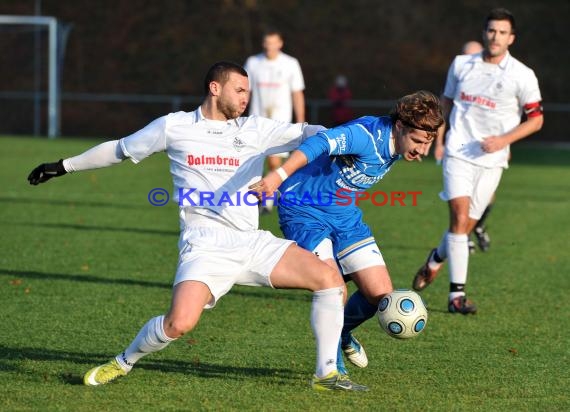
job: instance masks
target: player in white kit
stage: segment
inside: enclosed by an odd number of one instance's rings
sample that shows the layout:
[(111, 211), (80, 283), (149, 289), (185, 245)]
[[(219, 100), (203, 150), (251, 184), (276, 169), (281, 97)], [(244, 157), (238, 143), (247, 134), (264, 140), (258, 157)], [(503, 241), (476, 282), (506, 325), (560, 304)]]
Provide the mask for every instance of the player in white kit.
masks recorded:
[(294, 112), (296, 122), (305, 122), (304, 92), (305, 86), (301, 68), (297, 59), (281, 51), (283, 44), (282, 35), (276, 31), (268, 31), (263, 38), (263, 44), (264, 52), (249, 57), (244, 66), (249, 75), (252, 93), (248, 114), (261, 116), (290, 123)]
[[(491, 201), (476, 224), (468, 239), (468, 245), (470, 253), (474, 253), (476, 249), (476, 245), (472, 238), (474, 236), (480, 249), (484, 252), (489, 249), (491, 240), (489, 234), (487, 233), (485, 224), (494, 204), (495, 197), (494, 195)], [(462, 47), (462, 54), (472, 54), (481, 53), (483, 50), (483, 46), (480, 42), (471, 40), (465, 43)], [(444, 149), (443, 134), (441, 134), (434, 144), (434, 156), (438, 164), (441, 164), (443, 157)]]
[(241, 66), (227, 62), (219, 62), (212, 66), (206, 75), (205, 88), (206, 97), (202, 105), (192, 112), (179, 112), (160, 117), (139, 131), (120, 140), (103, 143), (77, 156), (39, 166), (30, 173), (28, 180), (33, 186), (65, 173), (111, 166), (128, 158), (137, 163), (153, 153), (166, 151), (169, 158), (175, 193), (180, 206), (181, 234), (179, 244), (179, 259), (170, 310), (164, 315), (154, 317), (146, 323), (129, 346), (109, 362), (92, 369), (85, 374), (84, 383), (91, 386), (105, 384), (127, 374), (138, 360), (148, 354), (160, 350), (195, 327), (204, 308), (211, 308), (236, 284), (244, 285), (307, 289), (313, 291), (311, 322), (317, 345), (317, 364), (312, 387), (321, 390), (367, 390), (338, 374), (336, 364), (337, 346), (343, 323), (343, 304), (344, 282), (333, 269), (293, 242), (275, 237), (270, 232), (258, 230), (258, 208), (255, 196), (248, 197), (248, 186), (261, 178), (263, 162), (266, 155), (295, 149), (303, 140), (323, 127), (285, 123), (255, 116), (240, 117), (247, 105), (249, 97), (249, 84), (247, 74)]
[[(418, 271), (413, 282), (413, 288), (418, 291), (422, 290), (434, 280), (445, 259), (449, 260), (450, 291), (448, 302), (448, 312), (467, 314), (476, 312), (477, 308), (465, 295), (469, 259), (468, 236), (488, 205), (499, 183), (503, 169), (508, 167), (509, 148), (511, 144), (540, 130), (543, 124), (541, 97), (537, 78), (532, 70), (510, 55), (508, 49), (515, 39), (515, 19), (507, 9), (492, 9), (486, 19), (483, 32), (484, 49), (482, 53), (456, 56), (449, 69), (445, 89), (441, 100), (445, 114), (449, 116), (449, 129), (446, 136), (443, 166), (444, 182), (443, 200), (449, 201), (450, 225), (439, 245), (430, 252), (426, 262)], [(521, 122), (523, 113), (526, 118)]]
[[(244, 66), (249, 75), (252, 94), (249, 106), (249, 114), (261, 116), (289, 123), (292, 122), (292, 113), (295, 117), (295, 122), (300, 123), (305, 122), (305, 101), (304, 92), (305, 86), (301, 67), (297, 59), (283, 52), (284, 43), (282, 34), (276, 30), (269, 30), (263, 36), (263, 52), (249, 57)], [(281, 166), (282, 159), (288, 157), (288, 152), (267, 156), (268, 168), (271, 172)], [(263, 207), (263, 211), (268, 212), (272, 210), (273, 202), (269, 199)]]

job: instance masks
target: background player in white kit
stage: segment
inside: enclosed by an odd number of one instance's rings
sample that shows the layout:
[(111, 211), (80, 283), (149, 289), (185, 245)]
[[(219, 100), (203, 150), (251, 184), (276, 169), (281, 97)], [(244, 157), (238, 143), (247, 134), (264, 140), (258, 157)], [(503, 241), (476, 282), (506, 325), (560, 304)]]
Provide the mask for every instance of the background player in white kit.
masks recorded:
[[(281, 51), (284, 43), (282, 34), (276, 30), (268, 30), (263, 36), (263, 52), (249, 57), (244, 66), (249, 75), (252, 95), (249, 107), (249, 115), (257, 115), (284, 122), (291, 123), (293, 112), (295, 116), (295, 122), (300, 123), (305, 122), (305, 100), (304, 93), (305, 85), (301, 68), (297, 59)], [(288, 152), (274, 154), (267, 158), (269, 171), (275, 170), (281, 166), (282, 159), (288, 157)], [(272, 200), (268, 199), (263, 206), (264, 211), (271, 211), (273, 204)]]
[[(438, 166), (442, 162), (444, 154), (444, 133), (440, 133), (435, 140), (434, 145), (434, 157), (438, 164)], [(462, 46), (461, 53), (464, 55), (469, 55), (483, 52), (483, 45), (477, 41), (472, 40), (467, 42)], [(447, 108), (446, 117), (449, 118), (449, 108)]]
[[(148, 354), (160, 350), (195, 327), (204, 308), (210, 308), (236, 284), (282, 288), (299, 288), (313, 291), (311, 322), (317, 345), (317, 367), (312, 382), (313, 388), (321, 390), (366, 390), (365, 386), (354, 384), (336, 371), (337, 344), (342, 329), (344, 284), (337, 272), (291, 241), (277, 238), (267, 231), (258, 230), (258, 211), (255, 197), (248, 203), (242, 197), (250, 184), (260, 179), (266, 154), (295, 149), (301, 141), (322, 128), (308, 125), (284, 123), (256, 116), (240, 117), (249, 102), (249, 87), (247, 74), (241, 66), (224, 61), (212, 66), (206, 75), (205, 88), (206, 97), (202, 105), (193, 112), (179, 112), (160, 117), (139, 131), (122, 139), (101, 144), (80, 155), (54, 163), (42, 164), (30, 173), (28, 180), (33, 186), (69, 172), (106, 167), (128, 158), (137, 163), (153, 153), (166, 151), (170, 160), (170, 168), (180, 206), (181, 234), (179, 244), (180, 253), (170, 309), (166, 315), (154, 317), (146, 323), (130, 345), (110, 362), (92, 369), (85, 374), (84, 383), (91, 386), (105, 384), (127, 374), (138, 360)], [(199, 193), (215, 193), (204, 205), (199, 202)]]
[[(485, 252), (489, 249), (491, 240), (486, 228), (485, 223), (492, 209), (495, 200), (495, 196), (493, 196), (492, 200), (486, 208), (481, 217), (477, 222), (468, 239), (468, 245), (470, 253), (474, 253), (476, 249), (475, 241), (472, 240), (473, 235), (474, 236), (481, 251)], [(477, 41), (472, 40), (465, 43), (462, 47), (462, 54), (466, 55), (479, 53), (483, 53), (483, 45)], [(443, 133), (440, 134), (436, 140), (434, 147), (434, 156), (438, 164), (441, 164), (443, 158), (444, 150)]]
[[(492, 10), (485, 20), (483, 35), (484, 51), (480, 54), (456, 56), (449, 69), (445, 89), (441, 100), (445, 114), (449, 116), (449, 130), (446, 137), (443, 167), (444, 179), (443, 198), (449, 203), (450, 225), (438, 246), (429, 253), (426, 263), (418, 271), (413, 282), (413, 289), (420, 291), (433, 282), (445, 259), (449, 259), (450, 290), (448, 304), (449, 313), (476, 313), (477, 307), (465, 297), (469, 255), (468, 246), (468, 236), (490, 201), (499, 183), (503, 168), (508, 168), (509, 145), (540, 130), (543, 124), (541, 97), (537, 79), (533, 71), (510, 55), (508, 49), (515, 39), (515, 19), (508, 10), (500, 8)], [(521, 123), (523, 112), (527, 118)]]

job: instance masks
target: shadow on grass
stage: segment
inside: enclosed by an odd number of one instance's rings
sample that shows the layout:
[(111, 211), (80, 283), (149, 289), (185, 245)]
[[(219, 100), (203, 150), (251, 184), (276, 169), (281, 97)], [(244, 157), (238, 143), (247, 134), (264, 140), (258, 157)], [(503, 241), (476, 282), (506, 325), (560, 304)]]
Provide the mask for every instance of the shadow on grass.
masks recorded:
[[(220, 365), (204, 363), (196, 360), (189, 361), (181, 360), (162, 360), (154, 361), (147, 359), (143, 359), (137, 365), (135, 370), (146, 370), (191, 375), (203, 378), (210, 378), (239, 379), (255, 377), (268, 377), (288, 380), (292, 379), (299, 380), (300, 372), (285, 368), (247, 367), (242, 367), (227, 365)], [(0, 344), (0, 372), (11, 371), (21, 371), (16, 363), (25, 360), (52, 362), (71, 362), (75, 364), (85, 366), (80, 373), (84, 373), (90, 368), (111, 360), (111, 355), (63, 351), (45, 348), (36, 348), (24, 347), (12, 348)], [(73, 385), (83, 385), (83, 376), (74, 371), (61, 373), (57, 376), (63, 383)]]
[(85, 231), (117, 232), (121, 232), (167, 236), (174, 236), (178, 237), (180, 232), (179, 231), (136, 228), (126, 228), (102, 226), (93, 226), (82, 224), (54, 223), (40, 223), (36, 222), (32, 223), (24, 222), (1, 222), (5, 225), (17, 226), (32, 227), (35, 229), (39, 228), (62, 229), (69, 229)]
[(126, 204), (124, 203), (92, 201), (64, 199), (45, 199), (34, 197), (19, 197), (0, 197), (0, 203), (11, 203), (31, 205), (32, 204), (58, 206), (68, 206), (75, 205), (91, 207), (104, 208), (131, 209), (149, 208), (151, 206), (146, 202), (137, 202), (137, 204), (131, 203)]
[(172, 288), (172, 285), (161, 282), (157, 282), (129, 279), (107, 278), (90, 275), (79, 274), (62, 274), (45, 272), (29, 271), (14, 270), (0, 269), (0, 276), (9, 276), (28, 279), (51, 280), (58, 280), (83, 282), (102, 283), (113, 284), (132, 285), (148, 287)]
[[(7, 276), (17, 278), (44, 280), (53, 280), (79, 282), (87, 282), (103, 284), (134, 286), (152, 287), (169, 289), (173, 288), (171, 283), (147, 281), (133, 279), (115, 278), (108, 278), (84, 274), (65, 274), (33, 271), (15, 270), (4, 269), (0, 268), (0, 276)], [(266, 288), (236, 285), (228, 294), (230, 296), (235, 295), (247, 298), (253, 298), (266, 299), (270, 301), (288, 300), (310, 302), (313, 296), (308, 292), (299, 290), (277, 290)]]

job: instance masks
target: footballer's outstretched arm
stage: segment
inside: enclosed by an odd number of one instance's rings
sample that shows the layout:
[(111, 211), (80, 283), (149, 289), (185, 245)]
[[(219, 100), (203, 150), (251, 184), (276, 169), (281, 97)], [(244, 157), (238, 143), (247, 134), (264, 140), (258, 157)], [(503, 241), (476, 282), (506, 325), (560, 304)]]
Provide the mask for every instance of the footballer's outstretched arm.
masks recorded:
[(52, 178), (64, 175), (71, 172), (101, 168), (122, 162), (126, 158), (117, 140), (102, 143), (77, 156), (73, 157), (53, 163), (44, 163), (38, 166), (29, 174), (28, 178), (29, 184), (36, 185), (43, 183)]
[[(320, 131), (314, 135), (307, 138), (292, 154), (284, 164), (276, 170), (271, 172), (261, 180), (249, 186), (249, 189), (255, 192), (261, 200), (262, 192), (271, 197), (281, 184), (286, 179), (299, 169), (316, 159), (321, 155), (326, 153), (330, 155), (355, 154), (362, 153), (369, 141), (368, 137), (362, 138), (364, 135), (352, 132), (350, 127), (341, 126), (327, 131)], [(337, 138), (333, 137), (337, 134), (342, 135), (344, 144), (339, 145)]]
[(279, 168), (269, 173), (259, 181), (249, 186), (249, 189), (257, 193), (257, 197), (261, 198), (263, 192), (268, 196), (272, 196), (281, 184), (286, 179), (299, 169), (315, 159), (322, 154), (331, 152), (331, 144), (334, 145), (323, 132), (319, 132), (314, 135), (309, 137), (292, 153), (284, 164)]
[(304, 166), (308, 163), (308, 159), (304, 152), (298, 149), (293, 151), (285, 163), (277, 169), (269, 173), (259, 181), (249, 186), (249, 189), (257, 193), (257, 197), (261, 198), (263, 192), (268, 196), (272, 196), (281, 184), (284, 181), (296, 171)]

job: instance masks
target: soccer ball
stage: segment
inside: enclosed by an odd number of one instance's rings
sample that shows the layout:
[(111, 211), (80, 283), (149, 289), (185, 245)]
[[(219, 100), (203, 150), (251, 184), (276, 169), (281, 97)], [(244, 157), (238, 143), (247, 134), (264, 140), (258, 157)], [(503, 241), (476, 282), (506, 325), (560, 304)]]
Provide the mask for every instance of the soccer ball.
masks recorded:
[(390, 336), (401, 339), (406, 339), (414, 337), (421, 333), (424, 329), (427, 323), (428, 315), (426, 307), (421, 297), (416, 292), (405, 289), (396, 289), (392, 293), (388, 294), (381, 299), (378, 306), (377, 316), (381, 328)]

